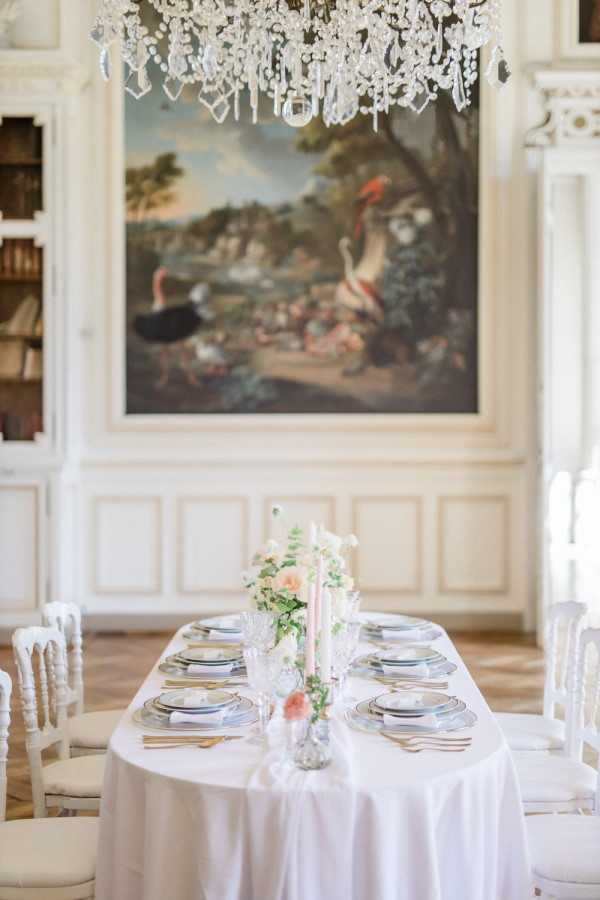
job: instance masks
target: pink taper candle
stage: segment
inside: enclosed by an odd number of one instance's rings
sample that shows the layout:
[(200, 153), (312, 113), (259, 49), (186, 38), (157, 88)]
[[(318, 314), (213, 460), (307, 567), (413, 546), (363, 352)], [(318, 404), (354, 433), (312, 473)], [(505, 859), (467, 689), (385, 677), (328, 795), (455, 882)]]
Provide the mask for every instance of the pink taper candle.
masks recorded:
[[(310, 584), (308, 588), (307, 597), (306, 633), (305, 646), (305, 677), (315, 674), (316, 662), (315, 664), (315, 657), (316, 623), (315, 615), (316, 589), (314, 584)], [(311, 521), (309, 531), (309, 554), (312, 556), (314, 545), (316, 541), (316, 525)]]

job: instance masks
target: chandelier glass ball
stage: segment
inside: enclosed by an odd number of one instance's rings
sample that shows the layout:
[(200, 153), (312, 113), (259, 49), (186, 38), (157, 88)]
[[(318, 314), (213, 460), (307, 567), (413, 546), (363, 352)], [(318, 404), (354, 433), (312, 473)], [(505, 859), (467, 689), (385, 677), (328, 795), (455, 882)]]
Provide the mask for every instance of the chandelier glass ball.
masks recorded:
[(420, 112), (443, 91), (450, 91), (457, 111), (468, 107), (479, 70), (479, 50), (489, 45), (486, 75), (491, 84), (502, 84), (510, 77), (501, 42), (501, 0), (102, 0), (91, 35), (100, 48), (100, 68), (105, 79), (110, 78), (112, 44), (118, 45), (125, 65), (125, 89), (137, 99), (149, 92), (157, 75), (168, 98), (176, 102), (185, 86), (196, 87), (198, 100), (220, 124), (230, 115), (240, 116), (240, 98), (248, 96), (253, 119), (257, 121), (260, 94), (271, 98), (274, 113), (293, 127), (301, 127), (320, 114), (327, 125), (344, 125), (360, 113), (371, 116), (376, 131), (379, 116), (396, 104)]

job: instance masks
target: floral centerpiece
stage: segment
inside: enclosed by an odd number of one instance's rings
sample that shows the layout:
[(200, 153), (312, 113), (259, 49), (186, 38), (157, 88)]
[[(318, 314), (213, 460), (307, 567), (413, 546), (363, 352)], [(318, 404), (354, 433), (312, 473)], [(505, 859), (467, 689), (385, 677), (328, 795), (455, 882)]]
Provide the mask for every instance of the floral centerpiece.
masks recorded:
[[(358, 543), (353, 534), (343, 538), (320, 528), (311, 527), (308, 539), (300, 526), (294, 525), (288, 529), (282, 542), (271, 539), (253, 556), (251, 568), (243, 573), (243, 583), (249, 592), (252, 605), (257, 609), (272, 612), (276, 618), (276, 640), (278, 649), (295, 658), (298, 648), (306, 634), (306, 620), (310, 589), (316, 587), (319, 568), (322, 574), (322, 588), (331, 591), (334, 618), (343, 618), (347, 592), (354, 588), (353, 578), (346, 571), (345, 551)], [(271, 513), (274, 519), (282, 518), (284, 512), (280, 506), (274, 506)]]

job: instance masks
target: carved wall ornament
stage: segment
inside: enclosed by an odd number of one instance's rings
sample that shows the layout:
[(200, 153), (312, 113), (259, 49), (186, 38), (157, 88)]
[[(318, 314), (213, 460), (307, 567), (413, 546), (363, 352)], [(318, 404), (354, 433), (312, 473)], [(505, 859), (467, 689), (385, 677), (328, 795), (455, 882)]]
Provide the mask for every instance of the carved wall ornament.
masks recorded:
[(543, 93), (546, 116), (543, 122), (529, 131), (526, 142), (528, 146), (548, 147), (569, 144), (579, 146), (600, 143), (600, 72), (580, 72), (553, 70), (541, 70), (534, 73), (533, 78), (534, 85)]

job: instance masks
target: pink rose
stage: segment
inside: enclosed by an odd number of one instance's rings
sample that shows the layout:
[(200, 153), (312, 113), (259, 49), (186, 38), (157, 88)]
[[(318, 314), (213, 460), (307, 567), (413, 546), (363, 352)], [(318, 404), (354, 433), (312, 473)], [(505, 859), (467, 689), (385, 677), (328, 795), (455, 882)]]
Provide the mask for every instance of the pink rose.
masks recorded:
[(295, 594), (299, 593), (303, 582), (301, 571), (295, 567), (288, 567), (281, 570), (275, 578), (274, 585), (276, 589), (286, 589)]
[(304, 692), (298, 690), (291, 693), (287, 698), (284, 705), (283, 714), (285, 719), (289, 721), (301, 720), (307, 717), (310, 712), (310, 704)]

